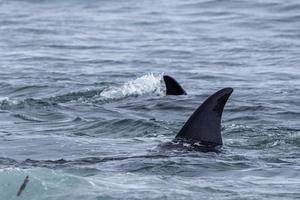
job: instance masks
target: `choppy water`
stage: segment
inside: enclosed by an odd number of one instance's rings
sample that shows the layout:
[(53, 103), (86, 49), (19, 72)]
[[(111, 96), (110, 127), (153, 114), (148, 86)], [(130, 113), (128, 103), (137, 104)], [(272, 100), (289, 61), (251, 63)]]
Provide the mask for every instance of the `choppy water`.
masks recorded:
[[(0, 199), (52, 200), (57, 199), (71, 200), (134, 199), (300, 199), (300, 193), (300, 27), (300, 2), (296, 0), (252, 0), (208, 0), (204, 1), (154, 0), (81, 1), (77, 0), (50, 1), (42, 0), (0, 0)], [(177, 132), (190, 115), (206, 97), (222, 87), (231, 87), (235, 89), (225, 109), (222, 132), (224, 144), (221, 153), (188, 152), (181, 150), (163, 150), (157, 146), (173, 139)], [(188, 96), (165, 96), (161, 78), (164, 73), (174, 76), (188, 92)], [(17, 199), (16, 194), (26, 174), (30, 180), (21, 197)]]

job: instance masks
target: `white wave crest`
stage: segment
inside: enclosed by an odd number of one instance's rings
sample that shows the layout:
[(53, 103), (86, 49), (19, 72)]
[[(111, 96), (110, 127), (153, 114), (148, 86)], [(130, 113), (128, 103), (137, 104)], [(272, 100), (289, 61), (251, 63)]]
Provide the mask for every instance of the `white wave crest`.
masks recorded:
[(134, 80), (126, 82), (122, 86), (118, 87), (112, 87), (108, 88), (101, 92), (100, 96), (104, 98), (111, 99), (117, 99), (122, 98), (128, 96), (136, 95), (151, 94), (162, 95), (163, 93), (161, 86), (162, 75), (154, 75), (153, 73), (149, 73), (149, 74), (144, 75)]

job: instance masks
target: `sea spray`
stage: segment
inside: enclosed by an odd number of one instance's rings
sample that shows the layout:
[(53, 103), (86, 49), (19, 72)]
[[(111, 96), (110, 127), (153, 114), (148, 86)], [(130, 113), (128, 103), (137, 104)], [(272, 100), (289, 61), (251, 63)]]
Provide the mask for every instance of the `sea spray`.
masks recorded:
[(146, 94), (151, 94), (162, 95), (163, 93), (161, 86), (162, 74), (156, 75), (152, 74), (154, 73), (150, 73), (145, 75), (144, 75), (135, 79), (136, 80), (131, 80), (118, 87), (110, 87), (101, 92), (100, 96), (107, 99), (116, 99), (123, 98), (127, 96), (141, 95)]

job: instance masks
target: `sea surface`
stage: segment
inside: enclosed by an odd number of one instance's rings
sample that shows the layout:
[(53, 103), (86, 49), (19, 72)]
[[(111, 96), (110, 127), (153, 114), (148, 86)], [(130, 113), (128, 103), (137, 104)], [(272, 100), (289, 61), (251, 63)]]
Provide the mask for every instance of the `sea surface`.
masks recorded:
[[(45, 200), (178, 199), (279, 200), (300, 199), (300, 1), (294, 0), (125, 0), (0, 0), (0, 200)], [(234, 91), (225, 108), (222, 120), (223, 146), (220, 153), (207, 153), (177, 149), (163, 148), (163, 144), (172, 140), (195, 109), (210, 95), (223, 87), (233, 87)], [(162, 77), (164, 73), (173, 76), (189, 94), (182, 96), (166, 96)], [(30, 180), (20, 197), (15, 196), (27, 174)]]

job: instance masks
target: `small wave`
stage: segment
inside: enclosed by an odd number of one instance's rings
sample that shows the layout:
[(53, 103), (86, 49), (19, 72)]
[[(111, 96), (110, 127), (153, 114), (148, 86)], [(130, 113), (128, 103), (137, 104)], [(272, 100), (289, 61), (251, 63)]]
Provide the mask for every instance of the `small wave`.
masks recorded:
[(0, 167), (1, 165), (6, 166), (11, 166), (17, 164), (17, 161), (13, 159), (9, 158), (0, 157)]
[(246, 125), (232, 123), (232, 124), (225, 126), (222, 127), (222, 131), (223, 130), (226, 132), (223, 134), (228, 135), (234, 135), (238, 133), (250, 132), (254, 132), (256, 131), (255, 129), (250, 127)]
[(137, 96), (145, 94), (151, 94), (162, 95), (163, 93), (161, 86), (162, 75), (154, 75), (153, 73), (149, 73), (149, 74), (144, 75), (134, 80), (129, 81), (123, 84), (122, 86), (118, 87), (110, 87), (101, 92), (100, 95), (102, 98), (109, 99), (118, 99), (123, 98), (129, 96)]
[(103, 89), (87, 89), (89, 90), (82, 91), (72, 92), (58, 96), (50, 97), (49, 100), (59, 103), (64, 103), (74, 101), (87, 101), (92, 98), (99, 94), (102, 90)]
[(3, 109), (5, 107), (10, 106), (17, 105), (21, 102), (17, 100), (12, 100), (8, 97), (0, 97), (0, 108)]
[(30, 98), (21, 100), (22, 99), (11, 99), (8, 97), (1, 98), (0, 96), (0, 110), (6, 110), (22, 108), (28, 107), (32, 107), (39, 108), (51, 106), (56, 105), (56, 103), (46, 101), (38, 99), (34, 99)]
[(40, 120), (36, 118), (23, 114), (14, 114), (13, 116), (20, 119), (27, 121), (34, 122), (45, 122), (42, 120)]
[(158, 133), (160, 135), (168, 133), (167, 129), (163, 123), (150, 120), (140, 119), (128, 119), (114, 119), (102, 121), (92, 121), (84, 123), (76, 130), (78, 131), (75, 135), (84, 133), (86, 135), (90, 137), (95, 137), (95, 136), (99, 137), (99, 134), (108, 133), (109, 137), (118, 137), (116, 138), (125, 137), (157, 137)]

